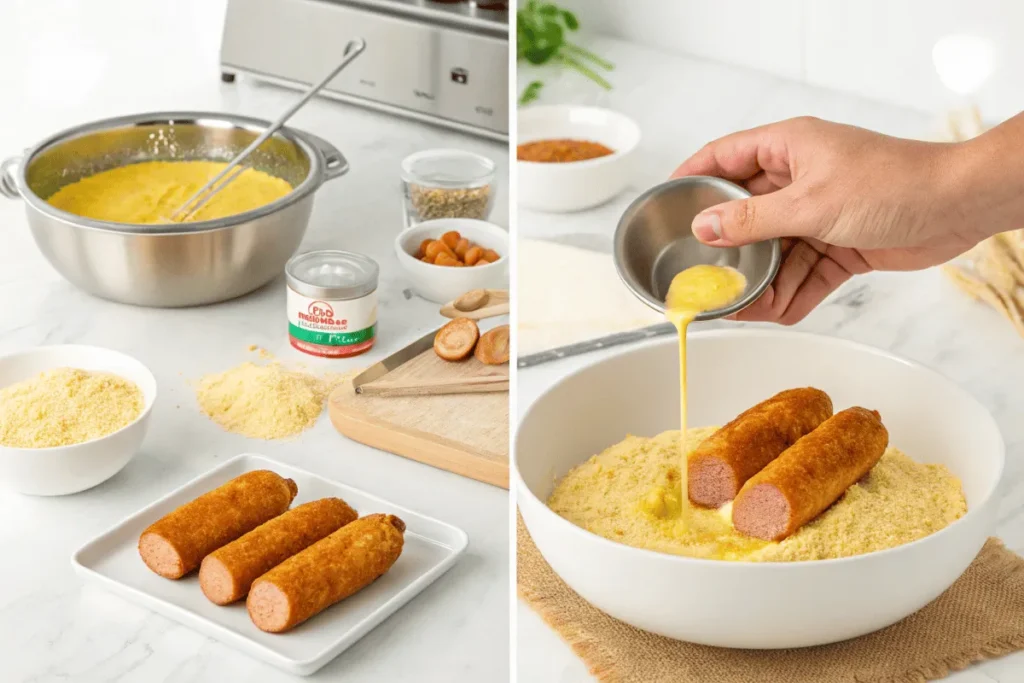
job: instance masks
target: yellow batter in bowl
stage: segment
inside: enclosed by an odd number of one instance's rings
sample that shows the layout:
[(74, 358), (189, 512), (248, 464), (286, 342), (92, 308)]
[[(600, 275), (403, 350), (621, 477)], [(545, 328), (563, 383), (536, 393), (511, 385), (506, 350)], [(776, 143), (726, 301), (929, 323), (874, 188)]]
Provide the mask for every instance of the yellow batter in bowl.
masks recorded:
[[(93, 219), (132, 224), (150, 224), (165, 223), (170, 215), (212, 178), (227, 166), (225, 162), (203, 161), (148, 161), (107, 170), (65, 186), (47, 200), (51, 205), (66, 212)], [(190, 222), (228, 217), (258, 208), (287, 195), (293, 188), (287, 181), (248, 167), (190, 218)]]
[[(868, 476), (853, 486), (830, 508), (782, 542), (767, 542), (742, 535), (731, 526), (730, 503), (719, 510), (691, 507), (688, 515), (680, 515), (682, 489), (680, 485), (679, 431), (666, 431), (652, 438), (630, 436), (573, 469), (557, 484), (547, 504), (554, 512), (580, 527), (604, 537), (631, 546), (673, 554), (720, 560), (772, 561), (818, 560), (857, 555), (902, 545), (938, 531), (965, 514), (966, 504), (959, 481), (943, 466), (917, 463), (895, 448), (889, 447)], [(688, 430), (686, 445), (687, 455), (716, 430), (713, 426)]]

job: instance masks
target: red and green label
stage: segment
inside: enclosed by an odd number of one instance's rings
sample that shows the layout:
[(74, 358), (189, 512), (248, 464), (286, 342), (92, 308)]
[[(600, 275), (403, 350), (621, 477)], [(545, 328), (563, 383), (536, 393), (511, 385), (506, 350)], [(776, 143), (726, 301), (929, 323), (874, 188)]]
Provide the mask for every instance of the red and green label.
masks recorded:
[(327, 332), (302, 328), (289, 322), (289, 335), (293, 338), (307, 343), (334, 346), (344, 346), (362, 343), (371, 339), (375, 336), (376, 324), (360, 330), (348, 332)]

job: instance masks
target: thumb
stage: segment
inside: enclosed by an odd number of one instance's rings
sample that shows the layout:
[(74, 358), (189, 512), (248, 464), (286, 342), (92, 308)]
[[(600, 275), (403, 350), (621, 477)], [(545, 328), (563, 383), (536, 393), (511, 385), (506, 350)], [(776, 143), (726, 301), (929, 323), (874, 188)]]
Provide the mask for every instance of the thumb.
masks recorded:
[(771, 193), (727, 202), (707, 208), (694, 218), (691, 227), (694, 234), (701, 242), (713, 246), (739, 246), (778, 237), (812, 236), (813, 228), (801, 222), (790, 191), (791, 186)]

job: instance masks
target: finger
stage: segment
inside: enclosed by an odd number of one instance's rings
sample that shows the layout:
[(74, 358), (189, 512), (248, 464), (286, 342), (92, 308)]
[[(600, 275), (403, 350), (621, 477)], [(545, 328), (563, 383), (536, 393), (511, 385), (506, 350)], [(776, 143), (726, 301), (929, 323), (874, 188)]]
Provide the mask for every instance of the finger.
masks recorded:
[(806, 241), (797, 240), (785, 257), (775, 278), (772, 283), (775, 290), (774, 307), (779, 318), (786, 311), (801, 286), (821, 259), (823, 255)]
[(677, 168), (670, 177), (674, 178), (697, 175), (718, 177), (734, 180), (744, 180), (752, 177), (762, 171), (758, 163), (756, 144), (749, 144), (739, 147), (729, 140), (739, 133), (714, 141), (704, 146)]
[(761, 296), (744, 309), (729, 317), (731, 319), (738, 321), (758, 322), (773, 321), (777, 320), (778, 316), (774, 310), (773, 303), (776, 295), (773, 286), (769, 285)]
[[(838, 247), (831, 245), (824, 245), (823, 249), (823, 253), (838, 264), (845, 270), (853, 275), (865, 274), (871, 271), (872, 267), (860, 250)], [(865, 252), (870, 255), (871, 251)]]
[(742, 182), (745, 189), (753, 195), (758, 195), (767, 194), (781, 188), (762, 171), (750, 178)]
[(734, 180), (746, 180), (763, 171), (769, 174), (790, 178), (789, 158), (786, 139), (787, 122), (779, 122), (742, 131), (725, 136), (706, 145), (677, 168), (672, 177), (699, 175), (708, 175)]
[(782, 325), (792, 325), (798, 323), (840, 286), (852, 277), (852, 274), (830, 258), (825, 257), (820, 259), (802, 284), (784, 312), (778, 320)]
[(698, 239), (708, 245), (721, 247), (739, 246), (772, 238), (787, 236), (801, 237), (813, 235), (817, 229), (815, 222), (809, 219), (808, 212), (800, 210), (794, 185), (774, 192), (741, 200), (735, 200), (716, 205), (701, 212), (693, 219), (691, 229)]

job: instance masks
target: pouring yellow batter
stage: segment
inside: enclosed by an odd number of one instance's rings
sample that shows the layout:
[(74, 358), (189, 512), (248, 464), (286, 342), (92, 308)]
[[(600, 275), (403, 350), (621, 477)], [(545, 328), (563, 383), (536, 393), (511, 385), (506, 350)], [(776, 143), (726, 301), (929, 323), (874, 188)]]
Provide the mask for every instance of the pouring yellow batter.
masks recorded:
[(686, 330), (700, 312), (726, 307), (742, 294), (746, 286), (742, 274), (728, 268), (703, 265), (685, 270), (674, 278), (666, 298), (666, 316), (679, 330), (680, 344), (681, 431), (668, 431), (651, 438), (631, 436), (574, 468), (557, 483), (547, 503), (553, 511), (578, 526), (606, 538), (634, 547), (693, 557), (722, 560), (772, 562), (828, 559), (863, 554), (908, 543), (944, 528), (967, 512), (960, 482), (942, 465), (919, 464), (891, 446), (867, 476), (849, 488), (837, 503), (782, 542), (769, 542), (742, 535), (731, 526), (730, 503), (717, 510), (689, 506), (686, 462), (690, 454), (718, 429), (712, 426), (687, 430), (686, 371)]
[[(203, 161), (149, 161), (119, 167), (98, 173), (63, 187), (47, 200), (56, 208), (84, 217), (121, 223), (142, 224), (164, 223), (177, 208), (227, 165), (223, 162)], [(288, 194), (293, 188), (287, 181), (249, 167), (215, 196), (189, 220), (200, 221), (231, 216), (263, 206)]]
[[(678, 329), (680, 354), (680, 377), (681, 435), (687, 435), (686, 335), (688, 326), (701, 313), (722, 308), (732, 303), (742, 294), (746, 287), (745, 277), (738, 271), (732, 268), (712, 265), (697, 265), (680, 272), (673, 278), (666, 296), (666, 317)], [(679, 502), (679, 514), (685, 514), (690, 508), (686, 493), (687, 489), (687, 446), (685, 438), (680, 438), (681, 459), (680, 474), (683, 494)], [(668, 508), (674, 508), (674, 501), (670, 501)], [(668, 511), (674, 513), (674, 509)]]

